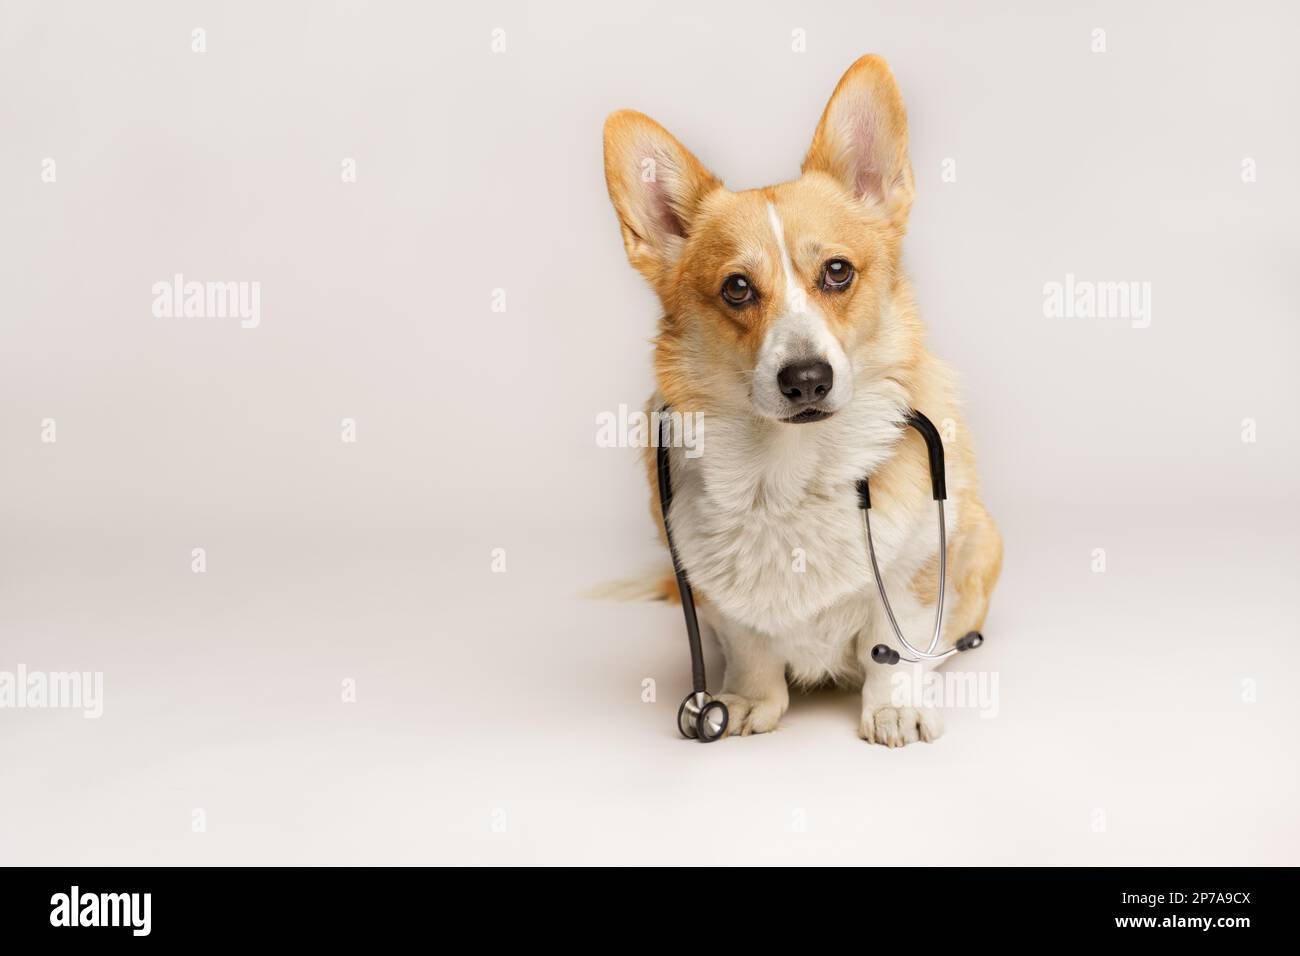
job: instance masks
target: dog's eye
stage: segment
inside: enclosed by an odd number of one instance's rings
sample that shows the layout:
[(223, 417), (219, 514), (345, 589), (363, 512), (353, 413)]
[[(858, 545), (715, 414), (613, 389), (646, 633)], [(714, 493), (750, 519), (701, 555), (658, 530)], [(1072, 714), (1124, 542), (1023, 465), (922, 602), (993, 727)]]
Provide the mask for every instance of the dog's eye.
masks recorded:
[(844, 259), (831, 259), (824, 265), (821, 284), (824, 290), (837, 291), (847, 288), (854, 276), (853, 266)]
[(735, 306), (744, 305), (754, 300), (756, 296), (752, 284), (745, 275), (733, 274), (724, 280), (721, 291), (722, 298), (730, 305)]

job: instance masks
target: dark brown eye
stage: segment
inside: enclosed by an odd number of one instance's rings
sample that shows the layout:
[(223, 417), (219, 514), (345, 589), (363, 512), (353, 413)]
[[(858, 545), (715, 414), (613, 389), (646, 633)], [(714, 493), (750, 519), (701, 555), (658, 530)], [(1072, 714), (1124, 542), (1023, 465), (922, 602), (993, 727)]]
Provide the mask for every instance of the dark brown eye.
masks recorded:
[(822, 278), (822, 289), (829, 291), (841, 291), (848, 287), (854, 276), (854, 269), (850, 263), (842, 259), (833, 259), (824, 264)]
[(728, 304), (734, 306), (744, 305), (754, 300), (756, 296), (752, 284), (745, 275), (733, 274), (725, 279), (721, 291), (721, 295)]

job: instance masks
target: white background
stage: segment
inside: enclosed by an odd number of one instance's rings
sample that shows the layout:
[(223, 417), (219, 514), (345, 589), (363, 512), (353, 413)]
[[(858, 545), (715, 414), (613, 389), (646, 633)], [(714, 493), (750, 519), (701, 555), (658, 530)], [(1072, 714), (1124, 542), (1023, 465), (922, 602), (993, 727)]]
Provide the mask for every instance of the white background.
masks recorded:
[[(0, 669), (103, 671), (105, 714), (0, 709), (0, 861), (18, 863), (455, 862), (1297, 864), (1296, 616), (1297, 318), (1292, 288), (1298, 244), (1296, 15), (1286, 4), (870, 4), (583, 4), (65, 3), (1, 2), (0, 37)], [(976, 666), (999, 676), (999, 716), (950, 711), (941, 741), (890, 752), (856, 738), (858, 699), (850, 692), (798, 697), (778, 733), (703, 747), (677, 739), (672, 716), (690, 678), (678, 608), (584, 601), (583, 591), (661, 563), (637, 452), (596, 447), (596, 415), (646, 398), (657, 302), (626, 262), (603, 180), (599, 130), (609, 110), (634, 106), (661, 121), (734, 189), (792, 178), (835, 81), (862, 52), (888, 58), (908, 103), (917, 194), (905, 254), (935, 351), (960, 369), (987, 502), (1005, 532), (1006, 562)], [(1152, 324), (1044, 317), (1043, 285), (1078, 278), (1152, 283)], [(188, 279), (261, 282), (262, 320), (154, 318), (151, 286), (180, 272)], [(340, 419), (357, 420), (356, 444), (340, 441)], [(207, 549), (207, 574), (190, 572), (194, 547)], [(57, 421), (57, 443), (40, 441), (44, 418)], [(641, 702), (643, 679), (657, 680), (657, 702)], [(507, 573), (491, 573), (494, 548), (505, 548)]]

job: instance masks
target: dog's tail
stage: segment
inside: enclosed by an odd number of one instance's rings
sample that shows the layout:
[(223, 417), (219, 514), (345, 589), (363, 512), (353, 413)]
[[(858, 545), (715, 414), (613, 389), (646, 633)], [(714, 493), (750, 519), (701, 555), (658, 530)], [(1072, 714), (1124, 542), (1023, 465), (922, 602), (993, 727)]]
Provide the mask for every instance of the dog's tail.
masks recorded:
[(587, 592), (584, 596), (593, 599), (631, 602), (636, 601), (667, 601), (671, 603), (681, 603), (675, 575), (671, 567), (653, 570), (639, 576), (604, 583)]

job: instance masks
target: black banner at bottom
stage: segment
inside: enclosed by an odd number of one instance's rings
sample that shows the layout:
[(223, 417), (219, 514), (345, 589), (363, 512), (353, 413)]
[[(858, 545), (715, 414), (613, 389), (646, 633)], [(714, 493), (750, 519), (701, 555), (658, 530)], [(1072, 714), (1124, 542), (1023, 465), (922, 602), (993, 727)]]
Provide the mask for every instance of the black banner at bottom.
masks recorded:
[(1042, 939), (1043, 935), (1179, 943), (1198, 937), (1229, 946), (1262, 932), (1274, 939), (1293, 922), (1294, 870), (1198, 868), (1066, 869), (917, 868), (833, 873), (756, 874), (733, 870), (684, 868), (678, 876), (602, 876), (593, 882), (578, 871), (538, 883), (527, 874), (456, 874), (424, 869), (162, 868), (13, 868), (1, 871), (0, 922), (5, 942), (133, 943), (148, 940), (203, 943), (318, 939), (327, 943), (403, 941), (415, 930), (464, 928), (472, 921), (478, 938), (531, 930), (543, 938), (568, 926), (610, 926), (610, 945), (640, 932), (657, 938), (679, 920), (707, 919), (713, 913), (752, 907), (770, 916), (777, 900), (783, 905), (782, 922), (807, 930), (826, 919), (842, 929), (844, 917), (895, 924), (892, 930), (925, 938)]

